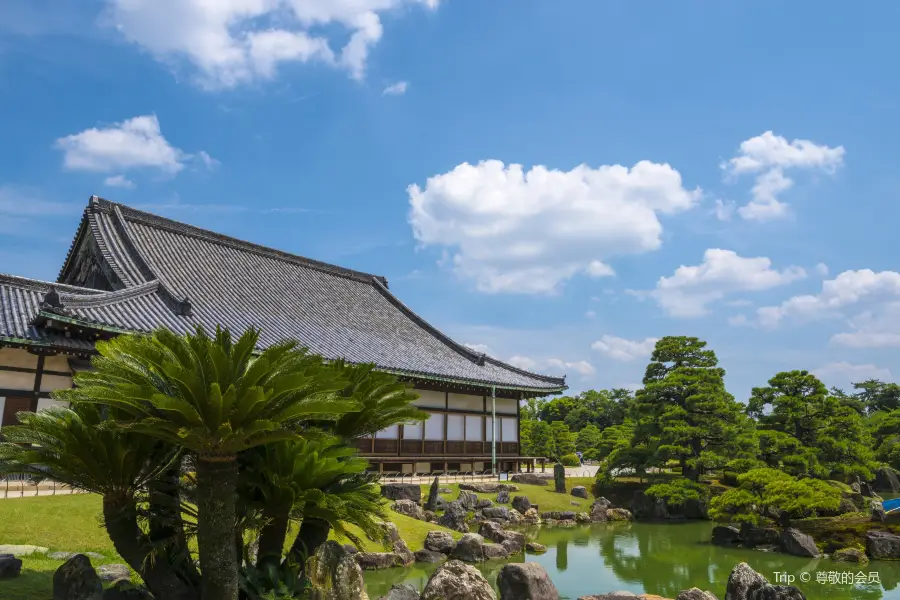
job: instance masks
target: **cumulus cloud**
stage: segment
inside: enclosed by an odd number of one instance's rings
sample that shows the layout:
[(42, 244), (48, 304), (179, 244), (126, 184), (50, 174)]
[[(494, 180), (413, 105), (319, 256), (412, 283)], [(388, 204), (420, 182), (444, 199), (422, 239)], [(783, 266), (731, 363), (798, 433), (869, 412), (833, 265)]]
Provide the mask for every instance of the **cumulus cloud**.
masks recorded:
[(833, 147), (817, 144), (809, 140), (797, 139), (790, 141), (769, 131), (741, 143), (738, 155), (723, 163), (722, 167), (730, 178), (746, 174), (756, 174), (756, 179), (751, 194), (751, 201), (738, 209), (738, 213), (746, 220), (766, 221), (781, 218), (788, 214), (788, 204), (779, 200), (779, 196), (794, 185), (794, 180), (784, 174), (789, 169), (832, 173), (843, 164), (845, 150), (843, 146)]
[(622, 361), (630, 361), (640, 358), (645, 358), (650, 356), (659, 338), (646, 338), (642, 340), (629, 340), (624, 338), (608, 335), (603, 335), (600, 340), (594, 342), (591, 346), (594, 350), (598, 350), (607, 356), (615, 360)]
[[(129, 41), (141, 47), (157, 59), (170, 64), (189, 63), (197, 71), (199, 83), (209, 88), (227, 88), (275, 77), (279, 66), (285, 63), (316, 63), (345, 70), (355, 79), (363, 78), (370, 51), (383, 37), (381, 15), (408, 5), (418, 5), (435, 10), (439, 0), (108, 0), (104, 20)], [(334, 47), (332, 35), (346, 40), (341, 47)]]
[(400, 81), (389, 85), (383, 90), (382, 95), (401, 95), (405, 94), (408, 88), (408, 82), (404, 81)]
[(735, 210), (735, 206), (734, 203), (724, 201), (716, 198), (715, 203), (714, 213), (717, 219), (721, 221), (730, 221)]
[(669, 316), (689, 318), (702, 316), (708, 313), (708, 305), (725, 297), (730, 293), (760, 291), (788, 284), (806, 276), (805, 270), (796, 266), (790, 266), (780, 271), (772, 268), (771, 260), (766, 257), (741, 257), (734, 251), (719, 249), (707, 249), (702, 264), (694, 266), (680, 266), (671, 277), (661, 277), (650, 295)]
[(517, 355), (505, 361), (512, 365), (525, 370), (552, 373), (558, 375), (564, 375), (571, 371), (585, 377), (595, 374), (595, 368), (588, 362), (583, 360), (579, 361), (565, 361), (557, 358), (535, 359), (527, 356)]
[[(66, 169), (101, 173), (139, 169), (150, 169), (174, 176), (192, 161), (198, 161), (207, 166), (217, 163), (207, 153), (189, 154), (171, 145), (162, 134), (158, 118), (154, 114), (136, 117), (104, 127), (92, 128), (57, 139), (55, 147), (63, 152), (63, 164)], [(112, 181), (113, 185), (125, 181), (122, 175), (109, 177), (107, 184)]]
[(829, 270), (828, 266), (824, 263), (820, 262), (815, 267), (815, 272), (821, 276), (829, 276)]
[(135, 183), (124, 176), (125, 175), (118, 175), (107, 177), (104, 181), (104, 185), (108, 187), (114, 187), (128, 189), (132, 189), (135, 187)]
[(699, 200), (701, 192), (684, 188), (680, 174), (669, 165), (642, 161), (630, 168), (619, 165), (592, 167), (581, 165), (567, 172), (538, 165), (526, 171), (521, 165), (489, 160), (473, 165), (464, 162), (448, 172), (429, 178), (423, 188), (412, 184), (408, 189), (410, 204), (409, 220), (419, 244), (443, 248), (447, 263), (461, 278), (472, 281), (481, 292), (556, 293), (565, 281), (579, 274), (596, 277), (613, 275), (607, 260), (615, 256), (650, 252), (661, 247), (662, 226), (658, 215), (690, 210)]
[(892, 380), (893, 376), (889, 369), (878, 367), (872, 364), (852, 364), (848, 362), (833, 362), (814, 370), (813, 373), (828, 385), (843, 388), (847, 387), (851, 384), (871, 379)]

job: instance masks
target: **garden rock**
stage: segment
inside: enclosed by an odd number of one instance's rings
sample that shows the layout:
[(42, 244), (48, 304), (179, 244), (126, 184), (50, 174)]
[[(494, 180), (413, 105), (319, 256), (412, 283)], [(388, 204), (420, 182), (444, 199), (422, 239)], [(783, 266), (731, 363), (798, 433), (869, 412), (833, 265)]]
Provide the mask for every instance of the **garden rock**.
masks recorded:
[(871, 520), (874, 522), (879, 522), (884, 523), (886, 519), (886, 514), (882, 504), (879, 502), (872, 502), (872, 513)]
[(531, 508), (532, 504), (527, 496), (514, 496), (511, 503), (511, 507), (524, 514)]
[(546, 511), (541, 514), (541, 518), (547, 520), (561, 520), (561, 513), (558, 511)]
[(505, 490), (501, 490), (503, 491), (498, 492), (496, 499), (496, 503), (501, 504), (506, 504), (510, 503), (510, 499), (509, 492)]
[(439, 492), (443, 494), (448, 494), (452, 493), (452, 489), (448, 488), (441, 488), (440, 487)]
[(20, 545), (0, 544), (0, 554), (11, 554), (16, 557), (28, 556), (32, 554), (44, 554), (48, 552), (48, 548), (39, 546), (29, 545)]
[(411, 500), (406, 499), (402, 499), (394, 502), (391, 507), (397, 513), (419, 520), (425, 520), (425, 512), (418, 504)]
[(778, 545), (780, 542), (780, 532), (774, 528), (766, 528), (753, 526), (752, 524), (745, 523), (741, 526), (740, 533), (740, 539), (746, 546), (751, 547)]
[(553, 476), (550, 474), (524, 473), (519, 473), (511, 476), (511, 480), (516, 483), (528, 485), (546, 486), (548, 481)]
[(525, 535), (519, 532), (505, 530), (501, 532), (503, 540), (499, 542), (508, 550), (509, 554), (517, 554), (523, 551), (525, 544)]
[(311, 562), (310, 579), (320, 589), (325, 590), (324, 600), (369, 600), (365, 588), (363, 574), (356, 557), (361, 553), (351, 554), (341, 545), (331, 539), (320, 546)]
[(541, 554), (546, 552), (547, 550), (546, 546), (536, 542), (528, 542), (525, 547), (528, 552), (536, 554)]
[(746, 563), (742, 562), (735, 566), (730, 575), (727, 582), (725, 600), (750, 600), (750, 592), (763, 586), (768, 583), (764, 576), (755, 571)]
[(606, 517), (608, 521), (632, 521), (632, 516), (631, 512), (625, 509), (617, 508), (607, 509)]
[(68, 560), (55, 571), (53, 578), (53, 600), (102, 600), (103, 589), (101, 580), (91, 564), (90, 559), (83, 555), (76, 555)]
[(130, 578), (131, 572), (128, 566), (123, 564), (109, 564), (99, 566), (96, 570), (98, 575), (102, 581), (110, 582), (125, 578), (126, 579)]
[(482, 513), (485, 518), (490, 519), (497, 519), (505, 521), (509, 520), (509, 508), (502, 506), (500, 507), (495, 507), (487, 508), (483, 509)]
[(588, 499), (588, 492), (585, 486), (577, 486), (572, 488), (571, 494), (572, 496), (581, 498)]
[(428, 580), (420, 600), (498, 600), (490, 584), (477, 569), (457, 560), (451, 560), (437, 569)]
[(411, 500), (417, 503), (421, 501), (421, 487), (417, 484), (410, 484), (395, 483), (391, 484), (382, 484), (381, 491), (382, 496), (390, 500)]
[(876, 495), (868, 482), (860, 482), (860, 491), (863, 497), (872, 497)]
[(438, 563), (443, 561), (446, 559), (446, 555), (440, 552), (424, 549), (414, 552), (415, 563)]
[(484, 538), (480, 535), (473, 533), (467, 533), (457, 542), (450, 554), (451, 558), (460, 560), (471, 563), (484, 562)]
[(868, 558), (864, 552), (857, 548), (846, 548), (835, 551), (831, 556), (832, 560), (840, 562), (844, 562), (866, 564), (869, 562)]
[(467, 510), (474, 510), (477, 502), (478, 498), (476, 494), (472, 492), (460, 491), (457, 501)]
[(783, 531), (780, 538), (782, 548), (786, 553), (806, 557), (817, 558), (820, 554), (812, 537), (794, 528), (788, 528)]
[(537, 563), (531, 562), (524, 563), (513, 563), (505, 565), (500, 571), (497, 578), (497, 584), (500, 594), (500, 600), (560, 600), (560, 595), (544, 567)]
[(353, 555), (361, 569), (366, 570), (379, 570), (404, 565), (404, 558), (392, 552), (359, 552)]
[(435, 477), (430, 487), (427, 501), (424, 508), (428, 511), (436, 511), (438, 507), (439, 491), (439, 478)]
[(711, 543), (715, 545), (725, 546), (736, 545), (742, 542), (741, 532), (737, 527), (729, 525), (727, 526), (714, 526), (712, 533)]
[(574, 501), (570, 501), (570, 505), (575, 506), (580, 506), (580, 504), (578, 501), (572, 500)]
[(591, 519), (589, 514), (584, 512), (578, 512), (575, 519), (577, 523), (590, 523)]
[(716, 596), (710, 592), (701, 590), (695, 587), (689, 590), (685, 590), (679, 593), (675, 600), (717, 600)]
[(20, 575), (22, 564), (22, 560), (11, 554), (0, 554), (0, 580), (7, 579), (11, 579)]
[(478, 499), (475, 505), (476, 510), (488, 508), (493, 507), (493, 502), (489, 499)]
[(565, 481), (566, 477), (565, 472), (565, 467), (559, 463), (554, 464), (554, 479), (555, 491), (558, 493), (565, 493), (566, 491)]
[(343, 544), (342, 546), (347, 553), (350, 554), (355, 554), (360, 551), (352, 544), (347, 543), (349, 544)]
[(598, 502), (592, 504), (589, 515), (591, 522), (603, 522), (607, 521), (607, 505)]
[(900, 492), (900, 478), (895, 470), (887, 467), (883, 467), (876, 470), (873, 485), (875, 491), (896, 493)]
[(540, 524), (541, 520), (539, 514), (535, 508), (528, 508), (523, 515), (523, 519), (525, 523), (534, 525), (535, 524)]
[(394, 584), (391, 589), (386, 595), (381, 597), (379, 600), (420, 600), (420, 595), (416, 588), (409, 584)]
[(495, 543), (487, 543), (483, 545), (484, 560), (495, 560), (508, 558), (509, 553), (505, 546)]
[(500, 483), (463, 483), (459, 484), (459, 489), (481, 493), (496, 493), (502, 491), (510, 492), (511, 491), (518, 491), (518, 486), (510, 484)]
[(481, 524), (477, 533), (486, 539), (499, 543), (504, 539), (502, 536), (502, 528), (499, 523), (492, 521), (486, 521), (481, 523)]
[(469, 529), (466, 522), (467, 510), (457, 501), (447, 503), (444, 513), (438, 520), (438, 524), (449, 529), (467, 533)]
[(869, 531), (866, 536), (866, 552), (869, 557), (873, 559), (882, 559), (891, 560), (900, 559), (900, 536), (881, 531)]
[(440, 531), (431, 531), (426, 534), (424, 544), (424, 548), (431, 551), (449, 554), (452, 550), (455, 544), (452, 536), (448, 532)]
[(558, 518), (561, 520), (575, 520), (576, 514), (575, 512), (571, 511), (565, 511), (560, 513)]
[(681, 510), (682, 513), (685, 518), (695, 520), (704, 520), (708, 519), (708, 505), (703, 501), (695, 499), (686, 499)]
[(103, 592), (102, 600), (153, 600), (153, 597), (147, 589), (141, 586), (133, 584), (129, 579), (119, 579)]

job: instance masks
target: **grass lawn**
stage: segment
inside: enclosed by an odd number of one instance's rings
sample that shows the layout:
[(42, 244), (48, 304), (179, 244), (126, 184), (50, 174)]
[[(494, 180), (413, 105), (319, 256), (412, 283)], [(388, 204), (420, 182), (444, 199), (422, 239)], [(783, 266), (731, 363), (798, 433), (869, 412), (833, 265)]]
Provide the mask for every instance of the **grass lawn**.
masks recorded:
[[(81, 552), (96, 552), (105, 556), (104, 560), (92, 560), (94, 566), (112, 563), (122, 563), (100, 522), (101, 497), (91, 494), (0, 499), (0, 544), (26, 544), (47, 547), (50, 551)], [(52, 596), (52, 574), (63, 563), (38, 555), (23, 558), (22, 576), (0, 582), (0, 597), (4, 600), (46, 600)], [(525, 495), (543, 511), (588, 511), (591, 501), (555, 493), (551, 481), (547, 487), (516, 484), (521, 490), (509, 495)], [(410, 518), (388, 510), (389, 517), (397, 526), (399, 533), (413, 551), (421, 549), (428, 532), (434, 530), (450, 531), (455, 539), (461, 538), (461, 533)], [(591, 478), (571, 478), (567, 480), (567, 490), (577, 485), (584, 485), (590, 490)], [(449, 500), (455, 500), (459, 493), (458, 484), (445, 484), (440, 485), (453, 491), (443, 496)], [(378, 543), (364, 540), (364, 550), (384, 551)], [(476, 494), (481, 498), (495, 499), (496, 494)], [(429, 486), (423, 484), (423, 500), (427, 498)]]

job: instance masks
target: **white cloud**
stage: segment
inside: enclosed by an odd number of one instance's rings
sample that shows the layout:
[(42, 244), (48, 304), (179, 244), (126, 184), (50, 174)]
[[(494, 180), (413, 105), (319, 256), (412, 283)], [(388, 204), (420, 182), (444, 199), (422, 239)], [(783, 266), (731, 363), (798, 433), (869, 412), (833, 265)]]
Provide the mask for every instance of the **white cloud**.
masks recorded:
[(845, 150), (842, 145), (834, 148), (807, 140), (796, 139), (790, 142), (784, 137), (775, 135), (771, 130), (741, 143), (739, 155), (721, 165), (729, 177), (752, 173), (757, 174), (751, 201), (737, 210), (744, 219), (762, 221), (784, 218), (788, 213), (788, 205), (778, 199), (779, 195), (793, 186), (794, 181), (785, 175), (785, 170), (792, 169), (832, 173), (843, 164)]
[[(437, 0), (107, 0), (106, 22), (117, 30), (127, 40), (143, 48), (158, 60), (175, 65), (187, 60), (197, 71), (199, 83), (209, 88), (227, 88), (275, 77), (279, 66), (284, 63), (317, 63), (346, 70), (355, 80), (363, 78), (370, 49), (382, 39), (383, 31), (380, 15), (407, 5), (421, 5), (431, 9), (437, 8)], [(342, 47), (335, 49), (328, 34), (343, 36), (350, 35)]]
[(695, 266), (680, 266), (671, 277), (661, 277), (657, 283), (656, 289), (650, 293), (664, 311), (674, 317), (699, 317), (708, 313), (708, 304), (724, 298), (728, 293), (766, 290), (793, 282), (806, 276), (805, 271), (798, 266), (790, 266), (780, 271), (771, 268), (771, 259), (764, 257), (745, 258), (730, 250), (709, 249), (705, 252), (702, 264)]
[(714, 213), (717, 219), (721, 221), (730, 221), (735, 209), (735, 205), (731, 202), (727, 202), (727, 203), (720, 199), (715, 199), (715, 208)]
[(822, 282), (822, 291), (817, 295), (805, 295), (795, 296), (777, 306), (760, 307), (756, 312), (762, 325), (774, 326), (786, 318), (795, 318), (805, 320), (824, 318), (832, 318), (842, 316), (841, 310), (865, 299), (892, 298), (900, 297), (900, 273), (889, 271), (875, 272), (868, 269), (843, 271), (833, 279)]
[(834, 362), (815, 369), (813, 373), (829, 386), (833, 385), (839, 387), (849, 387), (849, 384), (864, 381), (869, 379), (892, 380), (893, 376), (889, 369), (878, 367), (872, 364), (852, 364), (848, 362)]
[(405, 94), (408, 88), (408, 82), (404, 81), (400, 81), (389, 85), (383, 90), (382, 95), (401, 95)]
[(585, 312), (585, 317), (589, 319), (593, 319), (595, 318), (597, 313), (593, 310), (589, 310)]
[(423, 189), (414, 184), (408, 187), (411, 208), (409, 218), (415, 237), (424, 246), (443, 246), (447, 262), (460, 277), (473, 281), (481, 292), (552, 293), (558, 291), (562, 283), (576, 275), (607, 276), (614, 272), (605, 261), (614, 256), (649, 252), (661, 247), (662, 226), (657, 216), (691, 209), (700, 198), (700, 190), (685, 190), (679, 172), (668, 165), (642, 161), (630, 168), (619, 165), (592, 168), (582, 164), (567, 172), (538, 165), (525, 172), (521, 165), (489, 160), (473, 165), (463, 163), (446, 173), (429, 178)]
[(545, 372), (560, 375), (564, 375), (569, 371), (573, 371), (585, 378), (596, 373), (595, 368), (588, 362), (583, 360), (579, 361), (565, 361), (557, 358), (535, 359), (527, 356), (517, 355), (508, 359), (506, 362), (516, 367), (534, 372)]
[(591, 346), (594, 350), (598, 350), (607, 356), (615, 360), (622, 361), (630, 361), (640, 358), (645, 358), (650, 356), (659, 338), (646, 338), (643, 340), (631, 340), (609, 335), (603, 335), (600, 340), (594, 342)]
[(877, 348), (900, 347), (900, 301), (889, 301), (878, 303), (873, 307), (851, 317), (847, 321), (852, 330), (836, 334), (831, 338), (831, 342), (838, 345), (855, 348)]
[(135, 183), (124, 176), (125, 175), (118, 175), (107, 177), (104, 181), (104, 185), (111, 187), (115, 187), (128, 189), (132, 189), (135, 187)]
[(510, 364), (521, 369), (532, 371), (538, 367), (538, 361), (526, 356), (517, 355), (510, 358), (506, 361)]
[(58, 139), (54, 145), (64, 153), (63, 163), (65, 168), (72, 170), (99, 172), (111, 172), (145, 168), (157, 170), (166, 174), (173, 175), (184, 169), (189, 162), (198, 160), (209, 167), (217, 162), (204, 152), (192, 155), (172, 146), (161, 133), (160, 124), (155, 114), (135, 117), (106, 127), (92, 128)]
[(829, 276), (829, 270), (828, 266), (824, 263), (820, 262), (815, 267), (815, 272), (821, 276)]
[(464, 343), (463, 345), (472, 350), (479, 353), (488, 354), (492, 353), (490, 347), (484, 344), (476, 343)]

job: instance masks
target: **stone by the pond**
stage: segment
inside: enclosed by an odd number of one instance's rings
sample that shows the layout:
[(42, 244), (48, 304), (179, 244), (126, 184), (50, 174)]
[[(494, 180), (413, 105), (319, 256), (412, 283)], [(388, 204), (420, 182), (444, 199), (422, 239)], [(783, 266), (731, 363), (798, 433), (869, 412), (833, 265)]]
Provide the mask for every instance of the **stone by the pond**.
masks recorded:
[(109, 582), (124, 578), (130, 578), (131, 572), (128, 566), (123, 564), (108, 564), (97, 567), (97, 573), (101, 580)]
[(895, 470), (888, 467), (883, 467), (875, 470), (875, 478), (873, 484), (875, 491), (882, 492), (890, 492), (895, 494), (900, 492), (900, 478)]
[(498, 600), (490, 584), (477, 569), (458, 560), (450, 560), (435, 571), (429, 579), (421, 595), (421, 600)]
[(845, 562), (867, 564), (869, 561), (864, 551), (857, 548), (845, 548), (835, 551), (831, 556), (832, 560), (840, 562)]
[(453, 501), (448, 503), (445, 507), (444, 513), (438, 518), (438, 524), (444, 527), (464, 533), (468, 532), (468, 525), (466, 521), (467, 515), (467, 510), (458, 501)]
[(53, 600), (102, 600), (103, 589), (101, 580), (91, 564), (90, 559), (83, 555), (77, 555), (64, 562), (55, 572), (53, 578)]
[(717, 600), (716, 596), (710, 592), (701, 590), (695, 587), (688, 590), (685, 590), (679, 593), (675, 600)]
[(455, 544), (454, 540), (450, 533), (443, 531), (429, 531), (425, 537), (424, 546), (425, 549), (446, 554), (449, 554), (452, 550)]
[(43, 554), (48, 552), (48, 548), (34, 545), (22, 545), (0, 544), (0, 554), (11, 554), (17, 557), (28, 556), (32, 554)]
[(362, 570), (355, 557), (360, 553), (349, 554), (343, 546), (330, 539), (320, 546), (311, 562), (310, 577), (313, 583), (320, 589), (326, 591), (322, 600), (369, 600), (365, 587)]
[(483, 516), (488, 519), (497, 519), (505, 521), (509, 519), (509, 508), (504, 506), (500, 506), (498, 507), (492, 507), (483, 509), (482, 512)]
[(869, 531), (866, 536), (866, 552), (869, 557), (873, 559), (878, 559), (893, 560), (900, 559), (900, 536), (895, 535), (884, 531)]
[(589, 516), (592, 522), (603, 522), (607, 521), (607, 512), (608, 508), (607, 505), (600, 503), (596, 502), (592, 504)]
[(355, 554), (359, 552), (358, 548), (352, 544), (347, 543), (349, 544), (343, 544), (342, 546), (347, 554)]
[(379, 570), (399, 566), (403, 566), (405, 561), (403, 557), (393, 552), (359, 552), (353, 555), (356, 560), (358, 565), (364, 570)]
[(494, 493), (502, 491), (510, 492), (511, 491), (518, 491), (519, 487), (512, 484), (486, 482), (484, 483), (463, 483), (459, 484), (459, 489), (481, 493)]
[(579, 498), (588, 499), (588, 492), (585, 486), (577, 486), (572, 488), (571, 495)]
[(728, 525), (726, 526), (716, 526), (713, 528), (711, 542), (715, 545), (734, 545), (739, 544), (742, 540), (740, 530), (735, 526)]
[(423, 508), (413, 501), (408, 499), (402, 499), (394, 502), (391, 506), (392, 510), (400, 514), (419, 520), (425, 520), (425, 516)]
[(508, 512), (508, 522), (511, 524), (517, 524), (522, 523), (524, 519), (523, 515), (516, 510), (511, 507)]
[(451, 552), (451, 557), (465, 562), (474, 563), (485, 561), (484, 550), (484, 539), (481, 535), (473, 533), (467, 533), (458, 541)]
[(628, 521), (632, 520), (632, 516), (631, 512), (625, 509), (619, 508), (612, 508), (607, 510), (606, 515), (608, 521)]
[(511, 475), (511, 479), (513, 482), (527, 485), (547, 486), (548, 480), (553, 478), (552, 473), (543, 475), (534, 473), (519, 473)]
[(780, 538), (781, 546), (786, 553), (805, 557), (817, 558), (820, 554), (812, 537), (794, 528), (788, 528), (783, 531)]
[(448, 494), (452, 493), (452, 489), (448, 488), (439, 488), (439, 492), (443, 494)]
[(499, 543), (504, 539), (501, 534), (502, 530), (502, 526), (498, 523), (494, 521), (485, 521), (480, 524), (478, 534), (487, 539)]
[(495, 500), (497, 504), (508, 504), (510, 501), (509, 491), (503, 490), (498, 492), (497, 496)]
[(495, 560), (508, 558), (509, 553), (506, 547), (501, 544), (493, 543), (485, 543), (482, 548), (485, 561), (486, 560)]
[(438, 507), (439, 489), (439, 478), (435, 477), (430, 487), (427, 501), (424, 507), (426, 511), (436, 511)]
[(489, 499), (478, 499), (476, 503), (474, 508), (477, 510), (482, 509), (493, 507), (493, 502)]
[(415, 552), (414, 555), (416, 563), (438, 563), (443, 561), (446, 559), (446, 555), (440, 552), (424, 549)]
[(532, 506), (530, 501), (527, 496), (514, 496), (512, 499), (511, 506), (515, 509), (521, 513), (525, 514)]
[(504, 566), (500, 571), (497, 578), (497, 585), (500, 595), (500, 600), (560, 600), (560, 594), (551, 580), (545, 568), (538, 563), (527, 562), (525, 563), (511, 563)]
[(523, 518), (524, 522), (528, 524), (540, 524), (541, 520), (539, 514), (535, 508), (530, 508), (524, 513)]
[(578, 512), (575, 519), (577, 523), (590, 523), (591, 519), (589, 514), (584, 512)]
[(578, 600), (630, 600), (639, 598), (637, 595), (629, 591), (615, 591), (607, 594), (584, 596), (578, 598)]
[(884, 509), (882, 503), (878, 502), (872, 502), (872, 512), (871, 519), (873, 522), (877, 522), (884, 523), (886, 519), (886, 514)]
[(388, 594), (383, 596), (378, 600), (419, 600), (420, 595), (416, 588), (409, 584), (394, 584)]
[(390, 500), (411, 500), (418, 503), (421, 499), (421, 489), (418, 484), (414, 484), (392, 483), (393, 484), (382, 484), (381, 489), (382, 496)]
[(13, 578), (19, 576), (21, 572), (22, 560), (11, 554), (0, 554), (0, 580)]
[(154, 600), (153, 597), (145, 587), (133, 583), (128, 579), (120, 579), (115, 582), (103, 592), (102, 600)]
[(727, 583), (725, 600), (806, 600), (804, 595), (795, 586), (774, 586), (768, 583), (765, 577), (754, 570), (745, 563), (740, 563), (732, 570)]
[(743, 523), (740, 529), (740, 541), (745, 545), (751, 547), (768, 546), (780, 544), (780, 533), (776, 528), (761, 527), (757, 527), (749, 523)]
[(381, 525), (384, 528), (387, 539), (391, 540), (393, 553), (398, 556), (402, 566), (409, 566), (413, 564), (415, 559), (413, 554), (406, 543), (401, 537), (395, 524), (390, 522), (386, 522)]
[(528, 542), (525, 547), (527, 551), (531, 553), (538, 554), (545, 553), (547, 550), (546, 546), (536, 542)]

